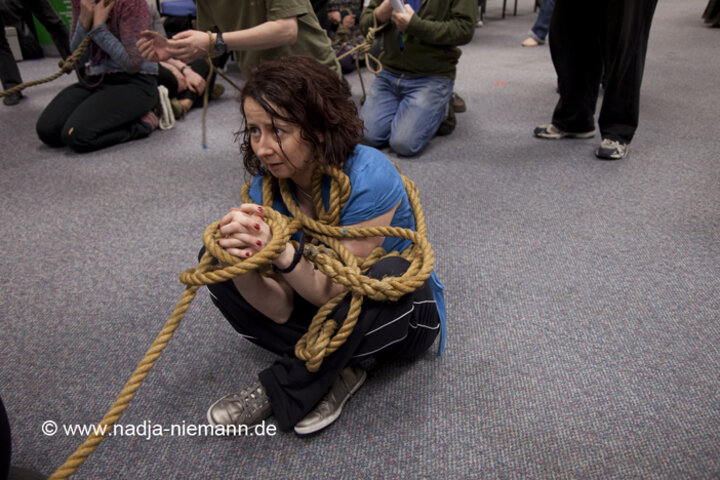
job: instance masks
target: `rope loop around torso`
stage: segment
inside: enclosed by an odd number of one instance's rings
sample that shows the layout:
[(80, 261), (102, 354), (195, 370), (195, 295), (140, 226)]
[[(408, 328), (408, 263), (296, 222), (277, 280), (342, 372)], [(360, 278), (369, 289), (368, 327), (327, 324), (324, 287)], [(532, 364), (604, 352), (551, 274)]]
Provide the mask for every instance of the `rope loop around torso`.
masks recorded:
[[(312, 182), (313, 204), (318, 217), (314, 219), (302, 212), (293, 197), (289, 180), (275, 180), (268, 174), (263, 178), (262, 187), (266, 222), (272, 231), (273, 237), (270, 243), (254, 256), (244, 259), (232, 256), (216, 244), (219, 236), (217, 221), (206, 228), (203, 236), (206, 252), (198, 267), (183, 272), (179, 279), (188, 286), (222, 282), (254, 270), (269, 276), (271, 263), (283, 251), (295, 232), (301, 230), (307, 238), (315, 239), (316, 244), (306, 244), (304, 257), (333, 281), (346, 287), (348, 291), (337, 295), (320, 308), (313, 319), (307, 332), (296, 345), (295, 352), (297, 357), (305, 362), (309, 371), (317, 371), (325, 357), (337, 350), (352, 332), (359, 316), (364, 297), (379, 301), (394, 301), (422, 286), (433, 270), (434, 255), (426, 236), (425, 222), (414, 183), (401, 174), (415, 216), (416, 230), (398, 227), (344, 227), (340, 225), (340, 213), (351, 194), (350, 180), (340, 168), (327, 167), (315, 170)], [(356, 257), (345, 248), (341, 240), (351, 238), (359, 239), (376, 236), (404, 238), (413, 244), (401, 254), (395, 252), (387, 253), (379, 247), (365, 259)], [(365, 273), (375, 262), (389, 255), (400, 255), (411, 263), (402, 276), (377, 279), (368, 277)], [(329, 314), (349, 292), (351, 296), (349, 312), (340, 326)], [(278, 190), (290, 216), (283, 215), (272, 208), (275, 190)], [(324, 175), (330, 177), (330, 193), (327, 208), (322, 198), (322, 184)], [(249, 195), (250, 183), (246, 183), (240, 193), (243, 203), (255, 203)], [(225, 266), (213, 265), (213, 258)]]

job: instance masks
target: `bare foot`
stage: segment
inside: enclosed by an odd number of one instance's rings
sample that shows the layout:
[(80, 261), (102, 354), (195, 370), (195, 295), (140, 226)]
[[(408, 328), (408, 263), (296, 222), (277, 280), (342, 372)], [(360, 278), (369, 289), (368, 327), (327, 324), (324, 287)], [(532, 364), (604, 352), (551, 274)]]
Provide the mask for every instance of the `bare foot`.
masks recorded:
[(529, 37), (523, 41), (521, 45), (524, 47), (535, 47), (539, 45), (539, 44), (534, 38), (530, 37)]

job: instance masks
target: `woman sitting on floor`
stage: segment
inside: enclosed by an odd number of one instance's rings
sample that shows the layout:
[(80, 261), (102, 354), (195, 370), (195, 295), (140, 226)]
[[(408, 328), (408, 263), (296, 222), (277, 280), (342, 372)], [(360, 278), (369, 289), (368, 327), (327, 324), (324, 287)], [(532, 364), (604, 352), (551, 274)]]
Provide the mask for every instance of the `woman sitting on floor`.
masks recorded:
[[(347, 400), (363, 383), (367, 373), (358, 365), (416, 356), (426, 351), (436, 339), (445, 314), (442, 288), (434, 273), (421, 287), (393, 302), (364, 299), (358, 322), (344, 344), (324, 359), (317, 372), (310, 372), (293, 351), (319, 307), (347, 288), (334, 282), (302, 255), (302, 240), (297, 248), (290, 241), (273, 263), (274, 273), (265, 277), (254, 271), (209, 287), (213, 301), (235, 329), (251, 341), (279, 355), (277, 361), (259, 373), (259, 380), (247, 388), (222, 398), (210, 407), (207, 417), (212, 425), (253, 425), (273, 414), (281, 430), (295, 429), (298, 434), (314, 433), (335, 421)], [(269, 199), (263, 197), (263, 177), (277, 193), (280, 181), (287, 180), (294, 209), (315, 220), (321, 215), (311, 193), (314, 172), (328, 166), (340, 168), (351, 182), (351, 192), (339, 215), (339, 225), (349, 227), (392, 226), (415, 230), (415, 220), (402, 178), (393, 164), (379, 150), (358, 144), (364, 130), (348, 87), (332, 70), (307, 57), (288, 57), (262, 64), (251, 72), (240, 95), (245, 127), (240, 133), (245, 168), (254, 176), (249, 193), (253, 201), (232, 209), (219, 223), (219, 245), (230, 254), (242, 258), (252, 257), (271, 241), (273, 235), (264, 218)], [(353, 255), (363, 258), (380, 245), (388, 252), (405, 250), (411, 242), (394, 236), (339, 240)], [(403, 275), (410, 263), (399, 256), (381, 258), (365, 275), (375, 278)], [(346, 317), (351, 294), (347, 294), (331, 315), (340, 325)], [(289, 216), (291, 212), (280, 194), (273, 195), (272, 209)], [(331, 180), (325, 175), (321, 189), (323, 202), (328, 202)]]
[(112, 0), (106, 6), (104, 0), (72, 0), (72, 22), (71, 49), (76, 50), (84, 38), (88, 36), (92, 39), (90, 46), (78, 63), (81, 67), (80, 81), (62, 90), (47, 106), (38, 120), (36, 127), (39, 138), (48, 145), (54, 147), (67, 146), (78, 152), (89, 152), (132, 140), (147, 137), (158, 125), (158, 118), (150, 111), (159, 101), (156, 78), (158, 71), (157, 63), (143, 60), (136, 46), (140, 32), (147, 29), (150, 24), (150, 12), (145, 0)]

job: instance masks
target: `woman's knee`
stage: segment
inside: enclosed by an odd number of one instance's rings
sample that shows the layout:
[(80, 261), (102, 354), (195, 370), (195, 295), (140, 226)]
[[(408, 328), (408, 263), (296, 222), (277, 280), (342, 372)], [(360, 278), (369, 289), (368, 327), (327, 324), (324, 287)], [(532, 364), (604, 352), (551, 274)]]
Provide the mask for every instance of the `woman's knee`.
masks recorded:
[(78, 153), (88, 152), (96, 149), (94, 141), (95, 135), (81, 126), (77, 127), (73, 126), (68, 127), (66, 124), (61, 133), (61, 137), (63, 144), (67, 146), (74, 151)]
[(369, 268), (366, 275), (371, 278), (378, 279), (390, 276), (400, 276), (405, 272), (410, 264), (407, 260), (399, 256), (389, 256), (381, 259)]
[(60, 132), (62, 127), (57, 125), (57, 122), (53, 119), (43, 114), (42, 113), (36, 124), (36, 132), (40, 140), (47, 145), (53, 147), (60, 147), (64, 145)]

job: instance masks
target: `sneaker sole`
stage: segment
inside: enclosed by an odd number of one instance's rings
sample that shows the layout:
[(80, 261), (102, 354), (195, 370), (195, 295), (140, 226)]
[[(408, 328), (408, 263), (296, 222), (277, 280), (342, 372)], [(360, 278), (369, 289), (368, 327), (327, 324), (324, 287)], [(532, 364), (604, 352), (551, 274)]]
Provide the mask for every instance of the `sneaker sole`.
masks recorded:
[(623, 155), (605, 155), (601, 153), (597, 151), (596, 150), (595, 155), (598, 159), (611, 161), (624, 159), (627, 155), (627, 152)]
[(594, 130), (589, 132), (580, 132), (576, 133), (572, 132), (566, 132), (559, 134), (554, 134), (534, 133), (535, 136), (539, 138), (555, 140), (556, 139), (583, 139), (594, 138), (596, 131)]
[(367, 377), (367, 373), (364, 370), (360, 381), (356, 385), (343, 400), (335, 413), (322, 422), (316, 424), (311, 427), (302, 428), (294, 427), (295, 433), (299, 435), (305, 435), (314, 433), (325, 428), (334, 422), (341, 414), (344, 406), (352, 396), (364, 383)]

